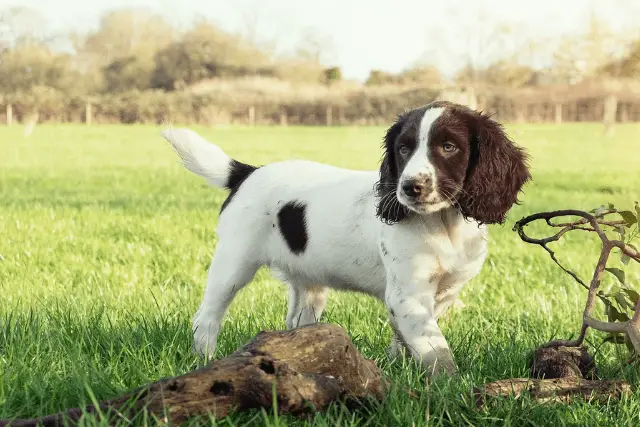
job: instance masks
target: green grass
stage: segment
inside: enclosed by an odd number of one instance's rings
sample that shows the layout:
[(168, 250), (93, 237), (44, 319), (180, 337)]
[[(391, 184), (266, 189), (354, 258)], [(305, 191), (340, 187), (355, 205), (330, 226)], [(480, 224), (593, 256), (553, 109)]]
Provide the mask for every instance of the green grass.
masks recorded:
[[(108, 398), (159, 378), (183, 373), (204, 363), (191, 353), (191, 318), (201, 298), (207, 270), (216, 242), (215, 229), (218, 210), (227, 193), (212, 188), (181, 167), (154, 127), (42, 125), (26, 140), (20, 127), (0, 128), (0, 418), (38, 416)], [(408, 363), (387, 361), (385, 354), (391, 334), (382, 304), (365, 296), (332, 293), (324, 320), (344, 326), (361, 352), (378, 363), (399, 385), (419, 390), (418, 397), (410, 398), (403, 392), (392, 393), (386, 402), (367, 410), (350, 412), (338, 405), (305, 421), (313, 425), (637, 425), (640, 421), (640, 393), (621, 403), (605, 404), (538, 405), (526, 399), (504, 401), (489, 409), (476, 410), (467, 395), (471, 387), (488, 381), (526, 375), (529, 351), (550, 339), (576, 336), (586, 293), (557, 268), (540, 248), (524, 244), (511, 229), (514, 221), (532, 212), (567, 208), (588, 209), (609, 201), (629, 208), (640, 196), (640, 125), (618, 126), (614, 139), (603, 138), (600, 124), (507, 126), (512, 137), (531, 152), (534, 180), (527, 188), (521, 204), (513, 209), (505, 226), (491, 226), (490, 256), (482, 272), (461, 293), (466, 307), (441, 321), (462, 373), (456, 380), (442, 378), (427, 385), (423, 374)], [(311, 159), (358, 169), (377, 167), (383, 128), (196, 128), (236, 158), (260, 164), (293, 157)], [(263, 329), (284, 329), (286, 291), (266, 270), (262, 270), (233, 303), (219, 338), (219, 356), (227, 355)], [(592, 236), (577, 235), (557, 245), (562, 259), (588, 279), (599, 247)], [(625, 350), (605, 344), (596, 355), (604, 377), (638, 381), (639, 371), (624, 364)], [(303, 424), (301, 420), (261, 412), (231, 416), (220, 425)], [(590, 332), (588, 341), (597, 347), (601, 336)]]

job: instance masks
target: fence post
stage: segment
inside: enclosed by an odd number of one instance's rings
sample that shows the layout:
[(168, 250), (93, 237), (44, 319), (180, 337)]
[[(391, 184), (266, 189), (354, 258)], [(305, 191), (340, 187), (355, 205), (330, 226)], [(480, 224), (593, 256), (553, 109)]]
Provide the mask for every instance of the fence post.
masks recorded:
[(605, 128), (605, 135), (612, 136), (614, 132), (614, 125), (616, 121), (617, 105), (618, 107), (617, 98), (615, 95), (608, 95), (604, 102), (604, 109), (603, 120)]
[(251, 126), (255, 126), (255, 107), (250, 105), (248, 115), (249, 113), (249, 125)]
[(562, 114), (562, 104), (558, 103), (556, 103), (555, 106), (555, 123), (557, 124), (561, 124), (563, 119)]
[(13, 122), (13, 111), (12, 104), (7, 104), (6, 109), (6, 118), (7, 126), (11, 126)]
[(331, 126), (332, 124), (332, 106), (328, 105), (326, 109), (326, 126)]
[(24, 131), (24, 135), (25, 137), (29, 137), (33, 132), (34, 131), (39, 119), (39, 111), (36, 111), (27, 116), (26, 122), (26, 126)]
[(620, 106), (621, 112), (620, 110), (621, 115), (620, 120), (622, 122), (628, 122), (629, 120), (629, 104), (623, 104)]
[(85, 122), (87, 125), (91, 125), (92, 121), (92, 105), (88, 100), (85, 107)]

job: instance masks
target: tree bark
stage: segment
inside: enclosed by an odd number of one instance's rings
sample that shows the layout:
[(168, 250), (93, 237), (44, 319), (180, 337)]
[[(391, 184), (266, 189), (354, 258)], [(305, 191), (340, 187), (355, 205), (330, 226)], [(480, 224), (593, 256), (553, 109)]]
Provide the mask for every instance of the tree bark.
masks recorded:
[(533, 399), (539, 402), (559, 402), (568, 403), (575, 399), (582, 398), (604, 402), (608, 400), (616, 400), (627, 394), (631, 393), (631, 387), (626, 381), (612, 380), (588, 380), (578, 377), (566, 377), (554, 379), (539, 379), (517, 378), (496, 381), (474, 389), (474, 396), (477, 407), (484, 406), (495, 398), (511, 396), (518, 398), (527, 393)]
[[(389, 384), (373, 361), (366, 359), (358, 352), (344, 330), (339, 326), (327, 324), (315, 324), (287, 331), (261, 332), (250, 342), (226, 358), (217, 360), (198, 370), (176, 377), (163, 379), (116, 398), (100, 402), (97, 408), (93, 405), (35, 419), (11, 421), (11, 426), (61, 426), (66, 422), (72, 425), (77, 423), (83, 414), (100, 412), (113, 421), (128, 419), (144, 411), (170, 424), (178, 424), (196, 416), (224, 417), (232, 412), (261, 408), (272, 408), (275, 400), (278, 412), (299, 415), (326, 408), (331, 402), (341, 401), (351, 405), (359, 405), (369, 398), (382, 399)], [(8, 420), (2, 420), (0, 426), (10, 425)]]

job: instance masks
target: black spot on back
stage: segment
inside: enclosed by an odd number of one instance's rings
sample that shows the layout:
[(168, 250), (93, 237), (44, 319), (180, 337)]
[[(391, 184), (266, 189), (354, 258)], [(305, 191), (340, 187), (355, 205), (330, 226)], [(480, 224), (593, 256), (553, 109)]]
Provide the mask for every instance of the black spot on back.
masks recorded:
[(305, 215), (306, 205), (301, 202), (296, 201), (292, 201), (285, 204), (278, 213), (278, 223), (280, 231), (291, 251), (295, 254), (301, 254), (306, 248), (308, 237), (306, 226), (306, 219)]
[(225, 185), (226, 188), (231, 190), (228, 196), (221, 206), (220, 214), (221, 214), (232, 200), (242, 184), (258, 167), (239, 162), (235, 160), (231, 160), (229, 173), (227, 181)]

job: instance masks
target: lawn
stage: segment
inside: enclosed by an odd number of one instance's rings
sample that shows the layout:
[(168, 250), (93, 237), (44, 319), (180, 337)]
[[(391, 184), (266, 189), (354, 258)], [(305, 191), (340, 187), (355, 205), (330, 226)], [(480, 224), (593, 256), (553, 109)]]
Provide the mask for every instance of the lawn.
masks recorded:
[[(20, 126), (0, 129), (0, 418), (39, 416), (113, 396), (159, 378), (183, 373), (205, 363), (191, 353), (191, 318), (200, 301), (209, 263), (216, 243), (215, 228), (219, 208), (226, 195), (184, 169), (154, 126), (121, 126), (41, 125), (26, 139)], [(441, 378), (427, 385), (423, 374), (410, 364), (390, 363), (385, 356), (391, 333), (382, 304), (365, 296), (332, 293), (324, 319), (344, 326), (363, 355), (374, 359), (397, 383), (420, 391), (414, 399), (398, 391), (380, 406), (351, 413), (336, 404), (328, 413), (315, 415), (305, 422), (264, 412), (237, 415), (221, 421), (220, 425), (467, 425), (638, 425), (640, 421), (640, 392), (621, 403), (606, 404), (539, 405), (525, 399), (504, 401), (490, 409), (476, 410), (467, 395), (472, 386), (493, 380), (527, 375), (527, 358), (531, 350), (549, 339), (576, 336), (586, 293), (552, 263), (542, 249), (523, 243), (511, 229), (514, 221), (533, 212), (566, 208), (588, 209), (609, 202), (629, 208), (640, 196), (640, 125), (619, 125), (613, 138), (604, 138), (599, 124), (508, 125), (509, 134), (531, 152), (534, 180), (503, 226), (491, 226), (490, 256), (482, 272), (461, 293), (466, 306), (440, 321), (462, 373), (458, 379)], [(296, 157), (358, 169), (377, 168), (384, 128), (194, 128), (239, 159), (258, 164)], [(232, 304), (219, 338), (218, 355), (227, 355), (262, 330), (284, 328), (286, 289), (263, 269)], [(562, 259), (586, 279), (595, 265), (598, 246), (592, 236), (577, 235), (556, 246)], [(597, 360), (604, 376), (638, 382), (640, 371), (625, 364), (626, 350), (606, 344), (598, 350)], [(600, 345), (601, 336), (592, 332), (587, 336), (594, 349)], [(638, 270), (631, 277), (638, 283)]]

